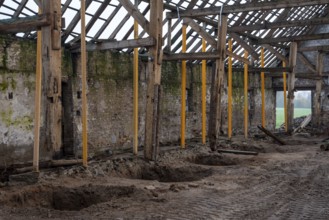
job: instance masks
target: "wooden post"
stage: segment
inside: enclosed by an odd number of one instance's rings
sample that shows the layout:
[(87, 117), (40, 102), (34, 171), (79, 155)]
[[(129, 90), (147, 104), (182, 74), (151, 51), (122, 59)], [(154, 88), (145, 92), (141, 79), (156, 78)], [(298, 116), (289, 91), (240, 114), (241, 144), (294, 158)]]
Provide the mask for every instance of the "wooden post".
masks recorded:
[[(42, 47), (42, 35), (41, 31), (37, 31), (37, 47), (36, 68), (36, 72), (35, 93), (35, 107), (34, 128), (34, 140), (33, 161), (33, 169), (35, 172), (39, 172), (39, 159), (40, 139), (40, 130), (41, 108), (41, 94), (42, 88), (41, 84), (42, 80), (42, 59), (41, 55), (42, 51), (41, 45)], [(41, 14), (41, 8), (39, 8), (39, 14)]]
[(81, 0), (81, 67), (82, 89), (82, 134), (83, 156), (83, 166), (87, 168), (88, 162), (88, 134), (87, 107), (87, 86), (86, 65), (86, 45), (85, 38), (86, 34), (85, 25), (85, 0)]
[(159, 142), (158, 138), (159, 124), (160, 103), (161, 91), (160, 85), (161, 81), (161, 67), (163, 51), (162, 50), (162, 32), (163, 10), (163, 1), (150, 1), (150, 28), (150, 33), (151, 37), (155, 38), (156, 42), (155, 46), (151, 47), (150, 50), (151, 57), (148, 65), (149, 75), (147, 94), (146, 112), (145, 121), (145, 142), (144, 155), (145, 159), (150, 160), (156, 160), (158, 152)]
[(287, 104), (287, 108), (288, 114), (287, 112), (288, 133), (292, 134), (293, 128), (294, 108), (294, 99), (295, 79), (295, 69), (297, 57), (297, 43), (295, 42), (291, 42), (290, 49), (289, 65), (292, 69), (290, 74), (288, 76), (288, 89)]
[[(186, 62), (184, 59), (182, 62), (182, 70), (181, 89), (181, 148), (185, 148), (185, 135), (186, 111)], [(186, 51), (186, 25), (183, 25), (182, 28), (182, 53), (185, 53)]]
[[(229, 55), (228, 62), (228, 98), (228, 138), (231, 139), (232, 135), (232, 56)], [(228, 42), (228, 49), (231, 53), (232, 51), (232, 40), (231, 38)]]
[(42, 12), (46, 14), (48, 13), (52, 17), (51, 21), (51, 25), (42, 27), (42, 51), (43, 73), (42, 85), (44, 85), (43, 102), (43, 109), (45, 117), (44, 116), (43, 126), (46, 126), (42, 129), (43, 135), (40, 136), (43, 138), (42, 143), (46, 146), (48, 150), (53, 152), (53, 157), (57, 158), (61, 156), (62, 138), (62, 115), (61, 92), (61, 35), (60, 37), (61, 29), (61, 0), (44, 0), (42, 3)]
[[(287, 108), (287, 81), (286, 72), (283, 72), (283, 87), (284, 103), (284, 118), (285, 130), (287, 133), (288, 129), (288, 120), (287, 113), (288, 115)], [(283, 67), (286, 67), (286, 64), (283, 60)]]
[(219, 19), (218, 34), (218, 43), (217, 47), (220, 58), (216, 60), (216, 65), (215, 70), (212, 74), (211, 96), (210, 107), (209, 123), (208, 132), (208, 136), (210, 144), (210, 148), (213, 150), (216, 150), (216, 145), (221, 123), (221, 98), (223, 94), (223, 80), (225, 71), (224, 66), (224, 61), (226, 57), (226, 45), (227, 23), (227, 15), (222, 15), (221, 19)]
[[(133, 102), (134, 107), (133, 116), (133, 128), (134, 132), (133, 145), (133, 154), (136, 155), (138, 154), (138, 70), (139, 72), (138, 63), (138, 59), (139, 61), (138, 55), (139, 51), (138, 48), (134, 48), (134, 78), (133, 76), (134, 83), (133, 81), (134, 92), (133, 97), (134, 95)], [(134, 24), (134, 38), (135, 40), (138, 39), (138, 23), (135, 19)], [(138, 7), (138, 2), (139, 1), (135, 0), (135, 6)]]
[[(265, 127), (266, 127), (266, 123), (265, 108), (266, 103), (265, 102), (265, 76), (264, 72), (261, 72), (261, 91), (262, 107), (261, 111), (262, 119), (262, 126)], [(261, 48), (261, 67), (264, 68), (264, 48)]]
[(167, 40), (167, 52), (169, 52), (170, 54), (171, 50), (171, 43), (172, 45), (171, 37), (172, 31), (171, 33), (172, 19), (168, 19), (168, 25)]
[[(245, 138), (248, 138), (248, 64), (246, 63), (244, 63), (244, 134)], [(244, 54), (244, 58), (247, 59), (248, 59), (248, 51), (245, 51)]]
[(316, 82), (316, 91), (314, 103), (314, 121), (316, 126), (320, 126), (321, 120), (321, 97), (322, 83), (323, 65), (324, 56), (322, 52), (318, 52), (317, 59), (317, 63), (316, 67), (319, 78)]
[[(207, 67), (206, 60), (202, 60), (202, 144), (206, 144), (206, 83), (207, 79), (206, 74)], [(202, 40), (202, 52), (206, 52), (206, 42), (204, 38)]]

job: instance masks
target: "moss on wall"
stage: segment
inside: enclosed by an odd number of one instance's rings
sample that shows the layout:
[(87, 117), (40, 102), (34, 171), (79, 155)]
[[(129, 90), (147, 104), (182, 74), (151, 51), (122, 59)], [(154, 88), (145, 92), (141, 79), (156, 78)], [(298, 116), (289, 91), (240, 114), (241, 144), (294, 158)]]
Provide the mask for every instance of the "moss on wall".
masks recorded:
[(3, 111), (0, 112), (0, 118), (1, 120), (7, 127), (12, 126), (18, 128), (25, 129), (23, 130), (28, 130), (32, 129), (33, 125), (33, 119), (31, 116), (25, 115), (14, 118), (13, 115), (13, 109), (9, 107), (7, 110)]
[(17, 85), (17, 83), (13, 77), (8, 77), (8, 78), (1, 81), (0, 82), (0, 92), (3, 92), (10, 88), (14, 90), (16, 89)]
[(20, 71), (22, 71), (25, 73), (33, 73), (35, 72), (36, 64), (36, 43), (33, 41), (19, 41), (20, 45), (20, 49), (19, 64)]
[(176, 62), (163, 62), (162, 67), (162, 74), (161, 83), (163, 86), (165, 92), (170, 92), (175, 93), (180, 92), (181, 82), (181, 77), (180, 70), (179, 66), (181, 66)]

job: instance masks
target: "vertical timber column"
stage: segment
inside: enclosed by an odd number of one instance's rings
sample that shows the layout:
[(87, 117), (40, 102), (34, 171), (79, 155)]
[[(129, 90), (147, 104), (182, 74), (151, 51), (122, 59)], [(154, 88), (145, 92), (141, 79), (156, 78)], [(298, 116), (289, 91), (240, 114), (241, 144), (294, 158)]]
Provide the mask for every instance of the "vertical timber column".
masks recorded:
[(318, 76), (320, 77), (316, 82), (316, 91), (314, 105), (314, 120), (317, 127), (319, 127), (321, 123), (321, 96), (322, 84), (323, 66), (324, 55), (322, 52), (318, 52), (317, 59), (317, 67), (316, 65)]
[[(35, 95), (35, 107), (34, 128), (34, 140), (33, 161), (33, 169), (35, 172), (39, 172), (39, 159), (40, 139), (40, 130), (41, 108), (41, 99), (42, 85), (41, 87), (42, 79), (42, 59), (41, 55), (42, 51), (41, 49), (42, 39), (42, 35), (41, 31), (37, 31), (37, 47), (36, 68), (36, 74)], [(39, 14), (41, 14), (41, 10), (39, 7)]]
[[(248, 63), (244, 63), (244, 134), (245, 138), (248, 138)], [(248, 53), (246, 50), (244, 53), (244, 58), (247, 59), (248, 59)]]
[(216, 150), (217, 138), (218, 138), (221, 122), (221, 98), (223, 94), (223, 82), (225, 70), (224, 67), (224, 63), (226, 56), (226, 46), (227, 24), (227, 15), (222, 15), (221, 19), (219, 19), (218, 34), (218, 43), (217, 47), (220, 58), (216, 60), (216, 65), (215, 70), (212, 74), (212, 84), (211, 93), (210, 108), (209, 123), (208, 132), (208, 136), (210, 144), (210, 148), (213, 150)]
[(62, 118), (61, 89), (61, 0), (42, 0), (42, 12), (51, 16), (51, 25), (42, 27), (42, 51), (43, 73), (44, 76), (42, 80), (44, 85), (43, 94), (44, 103), (43, 104), (45, 113), (44, 124), (45, 127), (44, 132), (45, 133), (44, 140), (48, 150), (53, 152), (53, 157), (57, 158), (61, 156), (62, 136)]
[[(228, 95), (228, 138), (231, 139), (232, 137), (232, 56), (230, 55), (228, 59)], [(229, 39), (228, 44), (228, 49), (231, 53), (232, 51), (232, 39)]]
[(162, 46), (163, 43), (162, 38), (162, 32), (163, 10), (163, 1), (150, 1), (150, 33), (151, 37), (156, 38), (156, 45), (150, 48), (150, 52), (151, 56), (148, 67), (149, 71), (149, 76), (147, 92), (146, 114), (145, 119), (145, 142), (144, 155), (145, 159), (150, 160), (156, 160), (158, 152), (159, 142), (158, 136), (159, 128), (159, 121), (161, 89), (160, 87), (161, 79), (161, 75), (162, 53), (163, 55)]
[(288, 112), (287, 117), (288, 129), (287, 129), (290, 134), (293, 130), (294, 107), (294, 99), (295, 79), (295, 69), (297, 57), (297, 43), (295, 42), (291, 42), (290, 48), (290, 52), (289, 63), (291, 70), (291, 72), (288, 77), (288, 90), (287, 109)]
[[(288, 129), (288, 119), (287, 114), (288, 116), (287, 105), (287, 81), (286, 72), (283, 72), (283, 87), (284, 103), (284, 118), (285, 130), (287, 133)], [(286, 67), (286, 64), (283, 60), (283, 67)]]
[[(183, 59), (182, 64), (181, 89), (181, 148), (185, 148), (185, 140), (186, 114), (186, 61), (184, 60)], [(182, 53), (185, 53), (186, 51), (186, 27), (185, 23), (182, 27)]]
[[(262, 107), (261, 111), (262, 119), (262, 126), (265, 127), (266, 125), (265, 107), (265, 75), (263, 71), (261, 73), (261, 91)], [(264, 48), (261, 48), (261, 67), (264, 68)]]
[[(206, 60), (202, 60), (202, 144), (206, 144), (206, 83), (207, 79), (206, 74), (207, 66)], [(202, 52), (206, 52), (206, 43), (205, 39), (202, 39)]]
[(85, 37), (86, 39), (85, 20), (85, 0), (81, 0), (81, 68), (82, 90), (82, 141), (83, 153), (82, 151), (83, 159), (83, 166), (87, 168), (88, 162), (88, 135), (87, 128), (88, 130), (87, 111), (87, 86), (86, 55), (86, 42)]
[[(138, 153), (138, 70), (139, 72), (138, 63), (138, 48), (134, 48), (134, 78), (133, 76), (134, 83), (133, 81), (134, 92), (133, 97), (134, 95), (134, 102), (133, 100), (134, 105), (134, 109), (133, 116), (134, 114), (133, 121), (134, 125), (133, 126), (134, 131), (133, 146), (133, 151), (134, 155), (137, 155)], [(136, 20), (134, 22), (134, 39), (138, 39), (138, 24)], [(135, 0), (135, 6), (138, 7), (138, 0)]]

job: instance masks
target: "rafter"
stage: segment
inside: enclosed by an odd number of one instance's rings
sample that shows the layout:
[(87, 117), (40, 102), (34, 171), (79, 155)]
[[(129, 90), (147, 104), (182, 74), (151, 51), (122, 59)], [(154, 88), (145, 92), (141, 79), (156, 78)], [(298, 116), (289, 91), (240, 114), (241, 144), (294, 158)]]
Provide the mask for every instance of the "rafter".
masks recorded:
[(245, 41), (240, 38), (240, 36), (234, 33), (230, 33), (230, 36), (242, 47), (246, 50), (247, 50), (250, 55), (256, 60), (260, 59), (258, 54), (252, 46), (248, 45)]
[(287, 63), (289, 62), (289, 61), (285, 56), (280, 53), (270, 45), (268, 44), (262, 44), (264, 45), (261, 45), (273, 54), (279, 59), (282, 61), (283, 61)]
[(122, 5), (128, 12), (138, 23), (149, 35), (150, 33), (150, 25), (148, 21), (147, 21), (143, 15), (131, 2), (132, 1), (126, 0), (118, 0)]
[(283, 42), (303, 41), (314, 40), (329, 39), (329, 33), (326, 33), (322, 34), (306, 35), (294, 36), (286, 37), (270, 38), (262, 39), (258, 39), (258, 44), (267, 44)]
[(307, 58), (302, 52), (299, 52), (297, 55), (297, 56), (302, 63), (311, 71), (314, 73), (318, 72), (317, 71), (316, 68)]

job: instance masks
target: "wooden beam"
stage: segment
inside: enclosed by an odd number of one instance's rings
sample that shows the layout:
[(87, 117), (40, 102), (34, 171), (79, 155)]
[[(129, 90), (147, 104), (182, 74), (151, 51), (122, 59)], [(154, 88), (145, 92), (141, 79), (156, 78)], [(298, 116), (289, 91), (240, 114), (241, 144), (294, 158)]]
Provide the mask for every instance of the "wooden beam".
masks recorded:
[(217, 41), (207, 32), (206, 31), (204, 28), (200, 27), (198, 23), (197, 23), (192, 19), (188, 18), (184, 18), (183, 21), (183, 23), (188, 25), (202, 37), (211, 45), (215, 48), (217, 47)]
[(320, 51), (329, 51), (329, 45), (325, 45), (321, 46), (314, 46), (306, 47), (298, 48), (298, 51), (301, 52), (305, 52)]
[[(69, 24), (65, 30), (63, 31), (62, 36), (62, 42), (65, 42), (66, 40), (74, 29), (80, 20), (80, 11), (77, 11), (77, 12), (74, 17)], [(93, 0), (86, 0), (86, 10), (87, 10), (92, 1)]]
[[(182, 11), (180, 11), (180, 17), (194, 17), (207, 16), (216, 14), (220, 14), (221, 10), (223, 14), (236, 13), (251, 11), (256, 11), (269, 10), (286, 8), (307, 6), (327, 4), (329, 2), (326, 0), (291, 0), (289, 1), (285, 1), (263, 2), (253, 2), (245, 4), (227, 5), (222, 9), (219, 7), (214, 7), (198, 9), (193, 9)], [(167, 18), (177, 18), (178, 16), (177, 12), (168, 12), (166, 15)]]
[(298, 52), (298, 57), (300, 61), (302, 61), (303, 64), (311, 71), (315, 73), (317, 72), (316, 68), (305, 56), (302, 52)]
[(54, 158), (61, 156), (62, 136), (62, 124), (61, 83), (62, 78), (61, 69), (61, 47), (56, 47), (60, 45), (61, 39), (59, 34), (61, 29), (61, 0), (44, 0), (42, 2), (43, 7), (42, 9), (43, 13), (50, 14), (54, 19), (50, 26), (42, 27), (42, 56), (43, 72), (42, 85), (44, 86), (43, 93), (43, 106), (42, 108), (44, 112), (43, 123), (41, 123), (44, 127), (41, 128), (43, 140), (40, 144), (47, 147), (48, 151), (52, 152)]
[(256, 60), (260, 59), (258, 54), (254, 49), (252, 46), (248, 45), (245, 41), (241, 39), (239, 35), (235, 33), (230, 33), (230, 36), (243, 48)]
[(120, 10), (122, 6), (121, 4), (119, 5), (115, 8), (111, 14), (106, 20), (105, 22), (101, 27), (96, 34), (95, 33), (94, 39), (98, 39), (100, 36), (105, 30), (109, 24), (113, 19), (119, 10)]
[[(138, 8), (134, 6), (130, 0), (118, 0), (122, 5), (128, 12), (138, 23), (150, 36), (150, 24), (138, 9)], [(154, 28), (156, 27), (151, 27)]]
[(43, 14), (41, 15), (34, 16), (23, 18), (18, 18), (10, 19), (0, 20), (0, 33), (3, 34), (11, 33), (26, 32), (35, 31), (42, 27), (50, 25), (50, 18), (49, 14)]
[[(150, 37), (146, 38), (136, 39), (131, 40), (115, 41), (102, 41), (98, 43), (88, 43), (86, 46), (87, 51), (103, 50), (122, 49), (129, 48), (148, 47), (154, 46), (156, 42), (154, 38)], [(72, 54), (73, 53), (78, 53), (80, 52), (80, 48), (74, 48), (75, 46), (71, 49)]]
[(314, 116), (312, 117), (315, 123), (315, 125), (319, 127), (321, 124), (321, 119), (322, 121), (321, 114), (321, 100), (322, 84), (323, 82), (322, 77), (324, 65), (324, 54), (320, 52), (319, 51), (317, 58), (317, 63), (316, 67), (317, 71), (317, 75), (321, 78), (316, 81), (316, 87), (314, 103)]
[(218, 24), (218, 44), (217, 49), (220, 55), (220, 58), (216, 60), (216, 65), (215, 69), (212, 74), (211, 94), (210, 105), (210, 111), (208, 129), (208, 135), (211, 149), (216, 151), (216, 146), (219, 133), (221, 125), (221, 100), (223, 93), (224, 74), (225, 74), (224, 64), (226, 57), (226, 45), (227, 23), (227, 16), (223, 15), (220, 22)]
[[(263, 72), (266, 73), (275, 73), (290, 72), (292, 71), (290, 67), (267, 67), (261, 68), (263, 67), (257, 67), (249, 66), (248, 68), (248, 72), (259, 73)], [(243, 72), (244, 70), (244, 68), (233, 68), (233, 72)]]
[(287, 107), (287, 124), (288, 122), (287, 129), (288, 133), (291, 133), (293, 130), (294, 107), (294, 99), (295, 79), (295, 70), (297, 58), (297, 43), (295, 42), (291, 42), (290, 47), (291, 47), (290, 50), (289, 65), (292, 69), (291, 73), (288, 76), (288, 88)]
[(86, 34), (88, 34), (88, 33), (93, 26), (95, 22), (96, 22), (99, 17), (107, 7), (109, 5), (110, 1), (111, 0), (105, 0), (93, 15), (88, 23), (86, 27)]
[(15, 11), (13, 15), (13, 18), (18, 18), (24, 8), (27, 3), (27, 0), (22, 0), (19, 5)]
[(261, 45), (273, 54), (279, 59), (284, 62), (288, 63), (289, 62), (287, 58), (285, 56), (280, 53), (270, 45), (268, 44), (262, 44), (264, 45)]
[(149, 77), (148, 81), (147, 92), (146, 106), (145, 123), (145, 137), (144, 158), (147, 160), (156, 160), (158, 154), (159, 142), (158, 131), (159, 133), (160, 107), (161, 89), (160, 85), (161, 81), (161, 75), (162, 53), (163, 55), (162, 46), (162, 32), (163, 10), (163, 1), (150, 1), (150, 27), (152, 27), (150, 30), (150, 36), (156, 39), (156, 44), (152, 47), (150, 49), (151, 58), (148, 64)]
[(261, 24), (250, 25), (242, 26), (235, 26), (228, 28), (228, 33), (237, 32), (251, 31), (258, 30), (273, 29), (287, 27), (293, 27), (310, 25), (311, 26), (318, 25), (329, 24), (329, 18), (327, 17), (323, 17), (319, 18), (315, 18), (307, 20), (303, 20), (285, 21), (273, 22), (273, 23), (265, 21)]
[(286, 37), (270, 38), (258, 39), (258, 44), (267, 44), (283, 42), (290, 42), (303, 41), (314, 40), (329, 39), (329, 33), (326, 33), (322, 34), (306, 35), (294, 36)]

